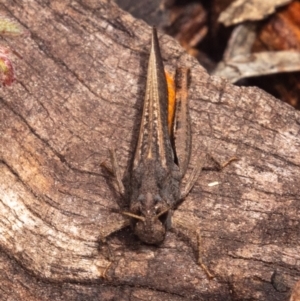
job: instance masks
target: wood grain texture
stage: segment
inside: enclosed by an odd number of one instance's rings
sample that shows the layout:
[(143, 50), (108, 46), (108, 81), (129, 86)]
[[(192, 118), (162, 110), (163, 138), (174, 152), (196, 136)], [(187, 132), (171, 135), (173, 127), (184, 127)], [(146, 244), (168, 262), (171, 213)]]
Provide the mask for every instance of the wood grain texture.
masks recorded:
[[(137, 137), (145, 88), (146, 70), (150, 44), (151, 29), (142, 21), (136, 20), (109, 1), (15, 1), (3, 0), (0, 5), (0, 12), (14, 18), (29, 32), (28, 36), (0, 41), (19, 53), (23, 59), (15, 57), (17, 81), (12, 87), (0, 89), (0, 264), (1, 300), (137, 300), (260, 300), (287, 300), (292, 287), (300, 277), (299, 215), (300, 201), (299, 183), (300, 179), (300, 113), (258, 89), (236, 87), (217, 77), (211, 77), (169, 37), (159, 35), (165, 65), (171, 71), (181, 65), (191, 68), (190, 106), (193, 136), (192, 162), (206, 150), (222, 162), (234, 155), (241, 159), (220, 172), (203, 172), (196, 186), (175, 214), (176, 218), (184, 219), (202, 232), (203, 260), (216, 277), (209, 281), (201, 268), (195, 264), (195, 255), (188, 243), (170, 231), (161, 247), (147, 246), (138, 241), (129, 229), (108, 237), (108, 243), (115, 259), (103, 279), (103, 273), (108, 263), (105, 247), (98, 241), (117, 223), (122, 223), (122, 217), (110, 211), (117, 208), (118, 196), (110, 177), (99, 165), (108, 158), (108, 147), (117, 147), (117, 154), (124, 173), (132, 158)], [(214, 186), (208, 186), (212, 182), (219, 182)]]

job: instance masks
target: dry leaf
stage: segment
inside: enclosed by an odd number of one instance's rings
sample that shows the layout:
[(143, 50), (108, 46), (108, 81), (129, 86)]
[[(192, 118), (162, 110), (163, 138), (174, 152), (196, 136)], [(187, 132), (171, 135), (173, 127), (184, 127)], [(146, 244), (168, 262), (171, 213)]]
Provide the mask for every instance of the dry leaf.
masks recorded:
[(229, 26), (235, 24), (251, 20), (251, 21), (264, 19), (267, 16), (273, 13), (277, 7), (285, 5), (291, 2), (293, 0), (262, 0), (264, 1), (258, 0), (237, 0), (231, 4), (227, 9), (220, 14), (219, 18), (219, 22), (224, 24), (225, 26)]
[(224, 51), (223, 61), (227, 61), (236, 56), (246, 54), (244, 55), (248, 55), (251, 51), (254, 42), (256, 38), (256, 31), (257, 25), (254, 23), (249, 23), (247, 24), (243, 24), (236, 27), (233, 31), (227, 45), (225, 52)]
[(290, 51), (280, 51), (278, 52), (266, 52), (254, 53), (246, 55), (236, 56), (230, 60), (225, 62), (221, 62), (218, 66), (214, 73), (216, 75), (227, 78), (233, 83), (243, 78), (252, 77), (270, 74), (286, 72), (299, 71), (300, 69), (300, 52)]
[(277, 13), (272, 16), (261, 28), (257, 35), (257, 39), (253, 47), (253, 51), (256, 52), (268, 50), (296, 50), (300, 51), (300, 1), (295, 1), (297, 2), (293, 2)]

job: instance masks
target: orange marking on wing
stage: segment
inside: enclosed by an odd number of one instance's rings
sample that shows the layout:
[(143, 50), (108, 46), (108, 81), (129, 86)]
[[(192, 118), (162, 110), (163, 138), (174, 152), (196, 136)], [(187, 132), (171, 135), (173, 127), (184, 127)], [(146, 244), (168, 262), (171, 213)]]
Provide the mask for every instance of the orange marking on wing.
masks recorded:
[(169, 135), (172, 136), (172, 131), (175, 113), (176, 101), (176, 89), (175, 85), (174, 76), (173, 76), (167, 72), (165, 72), (167, 84), (168, 92), (168, 127)]

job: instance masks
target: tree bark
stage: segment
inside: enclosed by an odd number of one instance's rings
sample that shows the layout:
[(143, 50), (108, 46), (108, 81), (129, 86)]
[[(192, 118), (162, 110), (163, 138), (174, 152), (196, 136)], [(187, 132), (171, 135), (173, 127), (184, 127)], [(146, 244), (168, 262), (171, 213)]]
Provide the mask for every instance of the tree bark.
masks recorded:
[(300, 277), (299, 215), (300, 201), (299, 183), (300, 179), (300, 113), (257, 88), (236, 87), (217, 77), (212, 77), (171, 38), (159, 35), (163, 58), (167, 69), (172, 72), (177, 66), (190, 66), (192, 79), (189, 94), (193, 136), (192, 165), (201, 153), (208, 152), (221, 162), (235, 155), (239, 159), (221, 172), (203, 172), (191, 193), (175, 212), (175, 218), (188, 221), (196, 229), (201, 229), (202, 260), (215, 277), (212, 281), (196, 263), (195, 253), (189, 242), (170, 231), (161, 247), (143, 245), (128, 228), (106, 237), (113, 260), (109, 267), (107, 248), (99, 241), (125, 220), (112, 210), (117, 208), (120, 197), (114, 189), (114, 182), (100, 164), (108, 158), (108, 148), (115, 147), (124, 174), (129, 167), (137, 137), (144, 92), (151, 33), (149, 26), (127, 14), (110, 1), (83, 0), (79, 1), (17, 1), (3, 0), (0, 5), (1, 13), (16, 19), (29, 33), (26, 37), (1, 40), (22, 57), (14, 57), (17, 76), (17, 82), (11, 87), (0, 89), (0, 144), (0, 266), (1, 300), (256, 300), (287, 300), (292, 286)]

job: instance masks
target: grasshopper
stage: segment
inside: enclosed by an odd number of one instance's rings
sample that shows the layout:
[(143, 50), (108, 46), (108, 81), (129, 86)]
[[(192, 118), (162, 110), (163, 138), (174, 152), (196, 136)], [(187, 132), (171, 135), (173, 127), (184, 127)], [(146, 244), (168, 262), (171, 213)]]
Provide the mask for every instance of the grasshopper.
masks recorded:
[[(152, 41), (148, 65), (146, 89), (141, 123), (130, 176), (130, 187), (126, 189), (129, 193), (127, 210), (121, 211), (122, 215), (128, 216), (134, 233), (143, 243), (158, 245), (163, 242), (167, 231), (172, 227), (172, 213), (188, 194), (197, 180), (202, 169), (203, 159), (199, 160), (187, 181), (185, 188), (181, 191), (181, 182), (186, 172), (190, 160), (191, 150), (191, 129), (187, 95), (189, 72), (188, 68), (181, 68), (177, 70), (175, 78), (176, 88), (176, 104), (172, 130), (168, 131), (168, 92), (166, 78), (157, 36), (156, 29), (152, 29)], [(125, 198), (125, 188), (121, 178), (121, 174), (114, 150), (110, 150), (112, 171), (116, 179), (120, 194)], [(116, 226), (112, 232), (129, 225), (126, 223)], [(210, 274), (199, 258), (199, 263), (210, 276)]]

